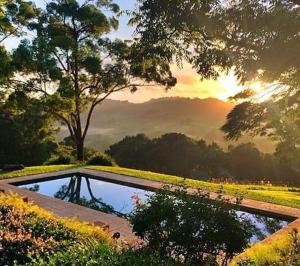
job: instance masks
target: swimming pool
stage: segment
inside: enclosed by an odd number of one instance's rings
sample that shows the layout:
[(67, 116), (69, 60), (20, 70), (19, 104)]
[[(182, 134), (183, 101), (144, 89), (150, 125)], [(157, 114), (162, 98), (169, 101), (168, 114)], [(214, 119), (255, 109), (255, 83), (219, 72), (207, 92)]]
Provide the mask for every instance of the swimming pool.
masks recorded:
[[(94, 177), (80, 174), (78, 175), (73, 175), (60, 177), (50, 178), (48, 180), (23, 182), (17, 186), (45, 195), (52, 197), (103, 212), (121, 217), (126, 219), (135, 208), (135, 203), (137, 198), (143, 203), (147, 201), (147, 198), (155, 192), (138, 188), (131, 186), (123, 185), (102, 180), (97, 177)], [(249, 242), (254, 243), (263, 239), (274, 233), (285, 226), (290, 222), (284, 220), (248, 212), (237, 210), (238, 216), (248, 218), (255, 227), (255, 231)]]

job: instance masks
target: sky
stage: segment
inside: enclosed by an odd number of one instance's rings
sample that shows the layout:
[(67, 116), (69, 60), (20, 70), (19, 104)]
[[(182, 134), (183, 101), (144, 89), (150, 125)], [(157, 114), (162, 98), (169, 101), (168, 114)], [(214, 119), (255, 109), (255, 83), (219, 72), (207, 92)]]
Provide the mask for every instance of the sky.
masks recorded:
[[(218, 80), (205, 80), (201, 81), (199, 76), (188, 63), (185, 63), (181, 69), (175, 65), (172, 66), (173, 75), (178, 79), (177, 86), (167, 91), (163, 88), (159, 87), (144, 87), (134, 93), (127, 91), (117, 93), (110, 97), (113, 99), (128, 101), (138, 103), (147, 101), (151, 99), (165, 97), (174, 97), (205, 98), (214, 97), (222, 100), (226, 100), (231, 96), (242, 90), (242, 87), (238, 85), (237, 81), (232, 72), (227, 75), (221, 75)], [(127, 39), (131, 39), (134, 29), (128, 26), (128, 17), (121, 17), (119, 29), (110, 34), (111, 38)], [(136, 0), (114, 0), (120, 6), (122, 10), (132, 10), (136, 4)], [(14, 39), (10, 39), (6, 42), (6, 46), (10, 49), (16, 48), (19, 42), (15, 37)], [(33, 2), (38, 6), (43, 7), (48, 0), (39, 0)]]

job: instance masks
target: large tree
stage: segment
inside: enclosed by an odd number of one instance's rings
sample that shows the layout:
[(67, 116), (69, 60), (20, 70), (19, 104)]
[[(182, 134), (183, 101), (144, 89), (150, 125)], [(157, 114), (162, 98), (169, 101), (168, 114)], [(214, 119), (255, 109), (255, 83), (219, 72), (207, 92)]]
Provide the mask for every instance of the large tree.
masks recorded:
[(239, 0), (225, 1), (211, 0), (207, 1), (189, 0), (185, 1), (175, 0), (138, 0), (139, 4), (132, 20), (132, 24), (137, 24), (137, 31), (145, 42), (150, 42), (159, 47), (163, 47), (169, 60), (175, 59), (179, 63), (186, 60), (192, 64), (203, 78), (215, 78), (221, 73), (226, 73), (229, 69), (233, 69), (240, 82), (245, 85), (259, 80), (266, 86), (265, 91), (259, 95), (248, 89), (236, 96), (236, 100), (242, 100), (229, 115), (227, 123), (223, 128), (228, 138), (235, 139), (247, 133), (267, 135), (294, 148), (298, 147), (300, 143), (299, 95), (300, 81), (300, 61), (299, 50), (300, 38), (299, 34), (300, 24), (300, 10), (299, 1), (293, 0)]
[[(70, 0), (50, 1), (37, 23), (31, 23), (29, 29), (37, 35), (32, 41), (25, 39), (14, 53), (14, 61), (19, 73), (14, 79), (15, 90), (22, 90), (43, 102), (46, 112), (52, 114), (67, 127), (76, 147), (78, 160), (84, 161), (84, 143), (89, 127), (94, 108), (115, 92), (127, 89), (133, 92), (140, 87), (159, 84), (168, 88), (177, 84), (171, 73), (168, 60), (163, 56), (163, 50), (156, 50), (155, 55), (151, 45), (134, 41), (130, 42), (110, 39), (108, 34), (119, 26), (117, 17), (120, 13), (119, 7), (110, 0), (100, 1), (84, 1), (81, 5), (78, 1)], [(83, 122), (83, 112), (86, 116)], [(17, 78), (20, 74), (23, 78)]]

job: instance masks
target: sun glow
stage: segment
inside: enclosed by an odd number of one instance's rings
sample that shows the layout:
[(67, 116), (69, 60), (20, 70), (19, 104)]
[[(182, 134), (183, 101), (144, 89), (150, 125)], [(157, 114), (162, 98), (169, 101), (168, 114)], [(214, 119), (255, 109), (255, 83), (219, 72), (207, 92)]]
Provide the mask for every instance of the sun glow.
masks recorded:
[(243, 90), (244, 86), (240, 85), (233, 71), (230, 71), (228, 75), (221, 75), (217, 82), (218, 85), (222, 90), (216, 97), (223, 100), (227, 100), (229, 97), (233, 96), (239, 92)]
[(181, 69), (175, 65), (172, 66), (172, 71), (177, 80), (177, 85), (166, 92), (164, 88), (158, 86), (156, 87), (143, 88), (134, 93), (133, 94), (127, 91), (121, 92), (114, 95), (110, 98), (118, 100), (126, 100), (137, 103), (146, 101), (157, 98), (166, 97), (178, 97), (201, 98), (201, 99), (208, 98), (216, 98), (225, 101), (227, 101), (229, 97), (233, 96), (245, 89), (250, 88), (259, 94), (264, 92), (264, 86), (261, 82), (257, 82), (241, 85), (235, 75), (233, 70), (226, 74), (222, 72), (220, 76), (217, 80), (207, 79), (202, 81), (200, 77), (190, 64), (184, 63)]

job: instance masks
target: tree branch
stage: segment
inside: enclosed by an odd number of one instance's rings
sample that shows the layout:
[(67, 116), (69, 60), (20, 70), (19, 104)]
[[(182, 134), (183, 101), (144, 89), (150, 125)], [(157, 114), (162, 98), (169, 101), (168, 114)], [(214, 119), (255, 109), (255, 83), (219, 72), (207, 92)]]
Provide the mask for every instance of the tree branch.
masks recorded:
[(68, 128), (69, 132), (71, 136), (74, 141), (76, 140), (75, 137), (75, 135), (69, 120), (67, 118), (60, 114), (54, 111), (51, 111), (51, 112), (64, 122), (65, 122)]
[(63, 68), (66, 73), (68, 73), (69, 72), (65, 65), (63, 63), (59, 56), (58, 56), (56, 52), (53, 52), (54, 55), (60, 64), (62, 68)]
[(99, 99), (96, 97), (93, 102), (88, 113), (88, 117), (87, 118), (85, 127), (83, 135), (83, 140), (84, 140), (87, 134), (89, 128), (90, 122), (92, 115), (93, 112), (96, 106), (102, 102), (109, 97), (112, 93), (120, 91), (130, 87), (136, 86), (132, 84), (131, 85), (127, 85), (116, 89), (116, 86), (107, 93), (106, 94), (106, 95)]

